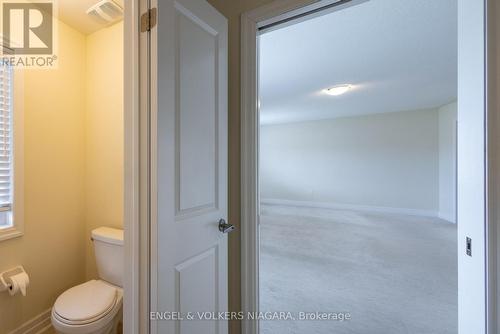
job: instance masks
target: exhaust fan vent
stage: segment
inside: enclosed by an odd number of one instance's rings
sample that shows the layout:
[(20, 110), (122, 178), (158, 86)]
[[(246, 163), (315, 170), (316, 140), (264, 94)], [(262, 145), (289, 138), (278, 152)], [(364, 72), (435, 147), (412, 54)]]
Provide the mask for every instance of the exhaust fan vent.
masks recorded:
[(121, 6), (120, 6), (112, 0), (102, 0), (88, 9), (86, 13), (97, 21), (103, 24), (110, 24), (115, 22), (119, 20), (123, 17), (123, 10)]

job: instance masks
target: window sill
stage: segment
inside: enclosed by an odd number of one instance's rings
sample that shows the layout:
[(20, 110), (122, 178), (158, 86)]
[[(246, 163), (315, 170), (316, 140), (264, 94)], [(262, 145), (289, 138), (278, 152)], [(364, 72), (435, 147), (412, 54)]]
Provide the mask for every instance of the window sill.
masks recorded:
[(10, 227), (6, 227), (4, 228), (0, 227), (0, 241), (2, 241), (19, 237), (23, 235), (23, 232), (14, 226)]

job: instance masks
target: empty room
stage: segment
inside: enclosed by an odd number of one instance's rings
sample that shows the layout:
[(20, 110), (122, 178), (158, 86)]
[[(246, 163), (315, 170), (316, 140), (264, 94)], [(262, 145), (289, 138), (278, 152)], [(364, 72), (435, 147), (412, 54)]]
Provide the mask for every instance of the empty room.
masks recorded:
[(259, 179), (260, 189), (260, 310), (269, 312), (286, 311), (297, 315), (305, 311), (324, 312), (337, 315), (336, 321), (316, 319), (292, 319), (285, 321), (260, 321), (260, 334), (311, 333), (441, 333), (457, 333), (457, 226), (456, 222), (457, 70), (457, 2), (452, 0), (434, 1), (410, 1), (383, 0), (352, 3), (335, 7), (261, 30), (259, 38), (259, 97), (260, 119)]

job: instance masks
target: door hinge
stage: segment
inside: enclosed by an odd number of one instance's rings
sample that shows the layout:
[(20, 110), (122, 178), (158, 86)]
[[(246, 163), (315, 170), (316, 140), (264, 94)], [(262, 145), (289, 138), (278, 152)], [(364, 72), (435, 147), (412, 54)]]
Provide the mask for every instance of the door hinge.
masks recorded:
[(146, 32), (151, 31), (151, 29), (155, 27), (157, 22), (157, 8), (150, 8), (146, 13), (142, 14), (141, 19), (141, 32)]

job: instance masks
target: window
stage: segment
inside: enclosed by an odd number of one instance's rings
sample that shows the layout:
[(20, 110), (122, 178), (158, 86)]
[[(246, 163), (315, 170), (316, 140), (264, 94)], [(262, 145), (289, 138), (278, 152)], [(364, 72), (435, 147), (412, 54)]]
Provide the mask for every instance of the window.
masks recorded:
[(24, 128), (24, 85), (22, 72), (0, 63), (0, 241), (23, 235), (24, 207), (23, 189), (24, 185)]
[(11, 67), (4, 65), (0, 67), (0, 228), (7, 228), (12, 227), (13, 223), (12, 215), (13, 201), (13, 140), (12, 136), (13, 132), (13, 109), (12, 92), (13, 80)]

